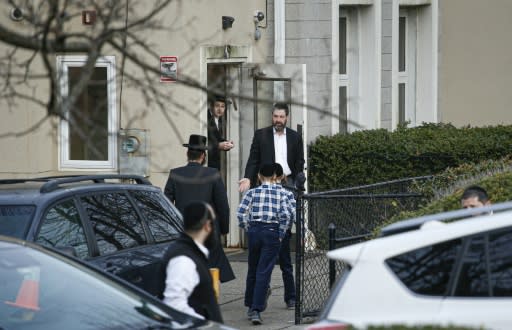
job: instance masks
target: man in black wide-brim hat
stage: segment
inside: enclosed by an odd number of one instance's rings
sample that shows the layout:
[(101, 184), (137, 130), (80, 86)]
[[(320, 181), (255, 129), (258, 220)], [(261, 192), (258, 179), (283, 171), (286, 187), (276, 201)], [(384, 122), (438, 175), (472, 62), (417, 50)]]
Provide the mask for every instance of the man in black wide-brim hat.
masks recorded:
[(188, 165), (171, 170), (164, 191), (165, 194), (169, 199), (182, 213), (187, 205), (193, 201), (202, 201), (211, 205), (216, 213), (217, 221), (216, 235), (218, 241), (215, 248), (210, 251), (209, 262), (210, 267), (220, 268), (220, 281), (225, 282), (233, 280), (235, 276), (227, 258), (221, 245), (220, 236), (229, 233), (229, 207), (226, 189), (222, 180), (220, 173), (217, 169), (203, 166), (206, 160), (207, 138), (203, 135), (190, 135), (188, 144), (183, 144), (187, 149), (187, 153)]

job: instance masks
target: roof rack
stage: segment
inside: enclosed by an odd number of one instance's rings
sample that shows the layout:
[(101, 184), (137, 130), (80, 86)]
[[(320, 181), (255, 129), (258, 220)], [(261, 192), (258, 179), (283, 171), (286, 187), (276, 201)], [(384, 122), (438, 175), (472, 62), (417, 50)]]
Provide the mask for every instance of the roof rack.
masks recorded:
[(40, 188), (40, 193), (47, 193), (58, 189), (61, 184), (75, 183), (80, 182), (87, 181), (91, 181), (95, 183), (104, 183), (106, 179), (134, 180), (138, 184), (151, 185), (151, 182), (147, 179), (141, 176), (135, 175), (104, 174), (106, 175), (83, 175), (73, 176), (53, 177), (44, 178), (44, 181), (48, 181)]
[(493, 205), (476, 208), (463, 209), (451, 211), (430, 215), (420, 217), (402, 221), (383, 227), (380, 232), (379, 237), (389, 236), (401, 233), (418, 229), (425, 223), (431, 221), (449, 222), (462, 219), (466, 219), (474, 216), (486, 214), (491, 214), (494, 212), (500, 212), (512, 210), (512, 202), (503, 202), (505, 203), (493, 204)]
[(78, 175), (74, 174), (76, 175), (70, 175), (50, 176), (45, 177), (27, 178), (6, 179), (0, 179), (0, 184), (14, 184), (30, 182), (47, 182), (51, 180), (62, 178), (76, 177), (81, 176), (85, 176), (82, 174), (83, 175)]
[(29, 182), (43, 182), (48, 180), (44, 178), (31, 178), (29, 179), (2, 179), (0, 180), (0, 184), (15, 184)]

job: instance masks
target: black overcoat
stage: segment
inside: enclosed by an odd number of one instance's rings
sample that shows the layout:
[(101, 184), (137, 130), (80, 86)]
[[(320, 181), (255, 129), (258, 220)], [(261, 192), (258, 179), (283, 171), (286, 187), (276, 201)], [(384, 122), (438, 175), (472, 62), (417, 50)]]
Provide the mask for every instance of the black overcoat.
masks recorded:
[[(252, 187), (256, 184), (259, 167), (264, 164), (274, 163), (275, 161), (274, 134), (272, 125), (255, 131), (251, 146), (248, 160), (246, 165), (244, 177), (250, 179)], [(291, 176), (294, 181), (298, 175), (296, 174), (303, 172), (305, 164), (302, 137), (295, 131), (289, 128), (286, 128), (287, 156), (287, 161), (291, 171)]]
[[(190, 162), (185, 166), (177, 168), (171, 170), (164, 191), (165, 195), (172, 201), (181, 213), (186, 205), (192, 201), (203, 201), (209, 203), (215, 210), (218, 225), (217, 230), (218, 237), (220, 243), (220, 235), (229, 233), (229, 207), (226, 189), (221, 178), (220, 172), (216, 169), (202, 166), (198, 163), (194, 162)], [(217, 247), (210, 252), (209, 265), (220, 269), (220, 276), (221, 282), (229, 281), (235, 278), (233, 271), (225, 254), (222, 247), (219, 242)]]

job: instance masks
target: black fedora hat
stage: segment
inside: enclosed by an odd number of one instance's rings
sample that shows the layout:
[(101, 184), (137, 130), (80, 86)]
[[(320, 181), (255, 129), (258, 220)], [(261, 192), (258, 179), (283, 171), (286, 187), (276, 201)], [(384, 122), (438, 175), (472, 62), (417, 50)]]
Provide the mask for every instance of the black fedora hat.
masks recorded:
[(207, 150), (208, 148), (206, 144), (207, 139), (205, 136), (193, 134), (191, 135), (190, 135), (188, 144), (183, 144), (183, 146), (189, 148), (189, 149), (200, 150)]

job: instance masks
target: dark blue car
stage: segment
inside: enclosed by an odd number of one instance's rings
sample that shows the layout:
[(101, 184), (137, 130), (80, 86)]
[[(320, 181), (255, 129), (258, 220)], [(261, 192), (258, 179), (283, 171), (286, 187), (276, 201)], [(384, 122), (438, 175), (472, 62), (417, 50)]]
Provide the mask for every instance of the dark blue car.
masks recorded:
[(163, 280), (160, 276), (161, 258), (170, 241), (174, 240), (182, 230), (182, 221), (180, 213), (169, 201), (158, 187), (154, 186), (143, 177), (118, 175), (90, 175), (86, 176), (56, 177), (28, 179), (0, 180), (0, 235), (11, 236), (46, 246), (62, 250), (126, 280), (154, 295), (158, 295), (162, 291)]

